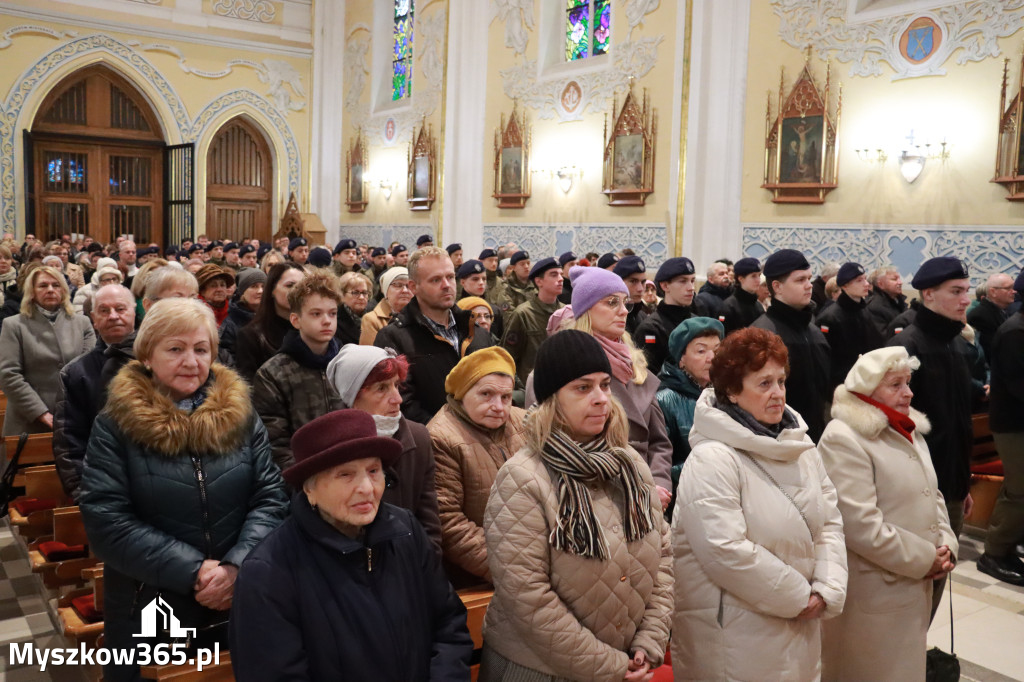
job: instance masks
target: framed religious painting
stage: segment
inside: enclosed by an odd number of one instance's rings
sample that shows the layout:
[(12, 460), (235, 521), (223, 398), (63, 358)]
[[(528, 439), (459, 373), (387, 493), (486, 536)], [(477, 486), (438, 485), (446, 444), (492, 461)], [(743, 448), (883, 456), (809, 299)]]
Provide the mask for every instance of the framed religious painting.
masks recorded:
[(436, 183), (435, 179), (436, 149), (436, 142), (429, 127), (424, 122), (417, 133), (414, 129), (413, 141), (408, 154), (408, 200), (411, 210), (429, 210), (435, 198)]
[(1009, 192), (1007, 199), (1011, 201), (1024, 201), (1024, 146), (1021, 132), (1022, 118), (1024, 114), (1022, 103), (1024, 96), (1024, 57), (1021, 59), (1021, 72), (1018, 76), (1017, 85), (1011, 97), (1008, 97), (1009, 59), (1004, 60), (1004, 65), (1000, 106), (1000, 120), (996, 154), (996, 169), (993, 181), (1005, 187)]
[(824, 203), (826, 195), (837, 186), (837, 161), (836, 144), (841, 105), (841, 89), (835, 108), (830, 110), (830, 68), (826, 68), (826, 77), (823, 91), (815, 85), (809, 67), (806, 63), (793, 88), (786, 95), (784, 72), (781, 76), (776, 116), (772, 116), (772, 94), (767, 95), (764, 180), (762, 187), (771, 191), (773, 203)]
[(645, 89), (642, 102), (637, 103), (631, 85), (620, 110), (616, 99), (613, 103), (612, 122), (610, 132), (606, 116), (604, 137), (605, 141), (603, 179), (603, 192), (608, 198), (608, 204), (615, 206), (644, 205), (648, 194), (653, 193), (656, 128), (656, 112), (650, 107), (649, 98)]
[(494, 148), (494, 192), (492, 196), (497, 199), (498, 208), (524, 208), (531, 194), (529, 163), (530, 145), (530, 131), (523, 115), (518, 114), (517, 108), (514, 104), (507, 123), (502, 113), (499, 128), (495, 131)]
[(346, 181), (347, 195), (346, 204), (350, 213), (359, 213), (364, 212), (367, 205), (366, 189), (364, 177), (367, 165), (365, 140), (361, 132), (357, 132), (356, 137), (346, 155)]

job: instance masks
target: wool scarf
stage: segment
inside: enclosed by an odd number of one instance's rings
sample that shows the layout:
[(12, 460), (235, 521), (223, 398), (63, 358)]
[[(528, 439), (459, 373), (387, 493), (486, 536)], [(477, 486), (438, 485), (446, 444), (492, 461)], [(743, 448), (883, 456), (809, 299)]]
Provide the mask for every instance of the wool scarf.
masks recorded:
[(913, 443), (913, 433), (916, 427), (915, 422), (907, 415), (900, 413), (868, 396), (855, 392), (851, 391), (851, 393), (862, 401), (877, 408), (886, 416), (889, 426), (911, 443)]
[(549, 539), (555, 549), (582, 556), (602, 560), (610, 558), (604, 531), (596, 519), (590, 492), (586, 483), (598, 481), (618, 481), (624, 493), (623, 525), (626, 541), (631, 542), (639, 540), (653, 530), (650, 491), (634, 463), (623, 449), (609, 446), (602, 436), (585, 444), (579, 444), (555, 428), (545, 444), (541, 454), (542, 460), (557, 474), (558, 510), (558, 522)]
[(625, 384), (630, 382), (634, 377), (634, 373), (632, 357), (629, 347), (620, 340), (611, 340), (599, 334), (592, 335), (599, 341), (609, 360), (613, 375), (616, 379)]

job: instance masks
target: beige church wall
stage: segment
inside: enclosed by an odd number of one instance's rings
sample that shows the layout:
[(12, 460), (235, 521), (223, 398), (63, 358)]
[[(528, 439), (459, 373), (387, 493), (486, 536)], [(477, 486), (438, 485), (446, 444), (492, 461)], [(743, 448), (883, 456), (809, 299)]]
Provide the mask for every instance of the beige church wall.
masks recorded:
[[(204, 230), (206, 201), (206, 153), (217, 130), (236, 115), (244, 115), (264, 133), (273, 155), (273, 217), (275, 227), (292, 191), (302, 202), (308, 195), (308, 178), (305, 170), (310, 150), (310, 106), (311, 46), (305, 44), (250, 32), (222, 30), (215, 26), (198, 29), (168, 21), (156, 29), (150, 19), (125, 12), (97, 11), (90, 13), (76, 3), (35, 2), (22, 4), (7, 1), (0, 6), (0, 58), (5, 66), (0, 72), (0, 136), (4, 151), (0, 164), (0, 220), (5, 230), (24, 231), (24, 194), (22, 130), (29, 129), (41, 103), (53, 87), (82, 67), (103, 63), (133, 83), (154, 108), (167, 144), (195, 143), (195, 228), (198, 234)], [(102, 7), (130, 4), (112, 0), (104, 0)], [(59, 9), (64, 20), (53, 20)]]
[[(994, 176), (1003, 57), (1011, 56), (1011, 83), (1018, 83), (1024, 32), (1019, 31), (1024, 10), (1008, 10), (998, 19), (1011, 28), (1000, 38), (993, 19), (986, 27), (999, 37), (991, 43), (998, 55), (959, 64), (967, 49), (956, 50), (940, 65), (945, 74), (897, 78), (899, 66), (880, 59), (876, 76), (853, 75), (856, 64), (841, 63), (831, 51), (833, 101), (842, 83), (842, 104), (838, 149), (838, 185), (821, 205), (775, 204), (763, 184), (766, 99), (771, 92), (772, 118), (777, 114), (780, 70), (784, 66), (786, 95), (806, 62), (803, 52), (780, 37), (781, 22), (770, 2), (752, 2), (745, 113), (741, 205), (744, 252), (758, 257), (781, 247), (801, 248), (816, 264), (854, 260), (870, 267), (892, 262), (908, 275), (927, 257), (950, 254), (967, 260), (976, 279), (996, 270), (1018, 273), (1024, 263), (1024, 252), (1016, 236), (1024, 222), (1024, 203), (1006, 201), (1007, 190), (991, 181)], [(912, 132), (916, 143), (929, 143), (932, 155), (946, 142), (949, 158), (930, 158), (916, 181), (910, 184), (900, 174), (899, 159)], [(937, 18), (941, 26), (955, 8), (946, 7), (890, 18), (888, 35), (899, 35), (910, 20), (923, 15)], [(826, 66), (817, 50), (808, 63), (819, 88), (825, 82)], [(888, 157), (884, 162), (860, 159), (856, 150), (868, 149), (873, 158), (881, 148)], [(986, 22), (981, 17), (964, 22), (968, 28), (979, 29)], [(952, 30), (944, 39), (953, 44)]]

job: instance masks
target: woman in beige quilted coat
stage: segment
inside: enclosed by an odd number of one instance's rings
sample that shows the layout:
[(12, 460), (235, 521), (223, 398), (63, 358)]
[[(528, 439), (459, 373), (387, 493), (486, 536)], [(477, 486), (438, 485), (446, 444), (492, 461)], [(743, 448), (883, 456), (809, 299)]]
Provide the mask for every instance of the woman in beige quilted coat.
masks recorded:
[(819, 679), (821, 664), (821, 619), (838, 615), (843, 607), (847, 582), (846, 551), (835, 491), (801, 417), (785, 405), (788, 353), (781, 339), (772, 332), (749, 327), (727, 336), (715, 356), (711, 370), (712, 388), (706, 389), (698, 400), (690, 436), (692, 450), (681, 471), (673, 520), (676, 612), (672, 632), (672, 666), (675, 680), (722, 680), (808, 682)]
[(480, 680), (527, 682), (573, 680), (607, 682), (647, 682), (664, 659), (672, 609), (672, 564), (669, 529), (662, 516), (660, 501), (649, 468), (628, 442), (628, 423), (622, 406), (611, 396), (611, 365), (599, 342), (584, 332), (566, 330), (549, 337), (539, 348), (533, 382), (539, 405), (527, 415), (527, 445), (498, 471), (483, 520), (495, 593), (485, 618)]
[(921, 363), (900, 346), (879, 349), (862, 355), (835, 392), (831, 420), (818, 445), (829, 476), (836, 486), (843, 521), (850, 575), (844, 614), (824, 624), (823, 680), (924, 680), (926, 672), (926, 642), (934, 582), (952, 570), (958, 548), (924, 437), (931, 429), (925, 415), (911, 408), (910, 376)]
[(493, 482), (501, 466), (525, 444), (524, 425), (524, 410), (511, 404), (516, 368), (512, 357), (502, 347), (494, 346), (466, 355), (452, 370), (444, 382), (448, 401), (427, 425), (432, 444), (436, 468), (435, 473), (445, 567), (451, 581), (456, 589), (491, 582), (483, 524), (484, 512)]

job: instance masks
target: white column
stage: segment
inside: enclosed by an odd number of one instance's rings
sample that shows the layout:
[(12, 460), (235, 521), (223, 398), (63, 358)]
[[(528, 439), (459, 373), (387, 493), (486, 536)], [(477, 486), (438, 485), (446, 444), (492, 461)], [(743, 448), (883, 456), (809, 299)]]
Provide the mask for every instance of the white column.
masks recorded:
[(441, 247), (457, 241), (463, 244), (465, 254), (477, 254), (482, 248), (482, 198), (484, 194), (484, 150), (487, 139), (485, 132), (485, 98), (487, 74), (487, 51), (479, 39), (487, 35), (489, 20), (489, 3), (478, 0), (450, 0), (448, 10), (448, 38), (444, 160), (444, 203)]
[(695, 0), (693, 10), (690, 93), (684, 219), (683, 254), (694, 260), (699, 272), (720, 256), (735, 260), (740, 256), (742, 232), (740, 220), (743, 150), (743, 131), (749, 38), (750, 0)]
[(327, 230), (327, 242), (330, 247), (337, 240), (341, 214), (339, 194), (343, 187), (343, 68), (345, 49), (345, 3), (338, 1), (314, 3), (313, 43), (314, 47), (309, 172), (312, 205), (307, 209), (319, 216)]

